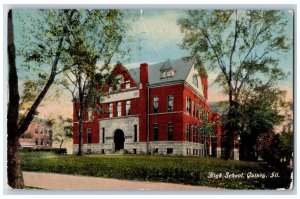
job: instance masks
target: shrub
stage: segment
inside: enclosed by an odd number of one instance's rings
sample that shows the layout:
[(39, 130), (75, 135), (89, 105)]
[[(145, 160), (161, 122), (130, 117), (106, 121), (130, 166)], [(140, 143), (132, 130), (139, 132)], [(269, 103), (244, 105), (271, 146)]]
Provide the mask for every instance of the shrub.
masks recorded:
[[(226, 188), (231, 189), (273, 189), (287, 187), (290, 181), (289, 174), (286, 170), (280, 170), (272, 167), (265, 163), (246, 162), (230, 160), (226, 161), (212, 158), (186, 157), (178, 157), (131, 155), (125, 155), (123, 156), (82, 156), (84, 157), (69, 156), (47, 159), (27, 159), (22, 162), (22, 169), (28, 171), (50, 172), (77, 175), (134, 180), (141, 180), (161, 182), (165, 182), (205, 186)], [(233, 173), (263, 173), (270, 174), (270, 172), (278, 172), (281, 177), (277, 179), (272, 179), (268, 178), (264, 179), (260, 178), (256, 179), (224, 179), (226, 178), (216, 179), (207, 177), (209, 172), (222, 173), (228, 172)]]

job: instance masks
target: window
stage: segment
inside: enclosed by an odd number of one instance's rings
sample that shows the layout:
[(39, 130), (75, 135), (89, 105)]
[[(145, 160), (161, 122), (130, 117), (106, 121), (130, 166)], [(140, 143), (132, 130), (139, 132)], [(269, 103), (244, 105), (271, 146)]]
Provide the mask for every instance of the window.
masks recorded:
[(44, 133), (44, 129), (42, 127), (40, 134), (43, 134)]
[(91, 134), (91, 129), (89, 129), (91, 128), (87, 129), (87, 143), (91, 143), (91, 139), (92, 141), (91, 137), (92, 139)]
[(190, 141), (190, 125), (188, 124), (186, 124), (186, 141)]
[(44, 145), (44, 139), (42, 137), (41, 141), (41, 145)]
[(167, 154), (173, 154), (173, 148), (167, 148)]
[(88, 108), (88, 121), (92, 121), (92, 108)]
[(47, 128), (46, 131), (46, 135), (49, 135), (49, 128)]
[(161, 79), (168, 78), (172, 78), (175, 74), (175, 70), (174, 69), (170, 69), (168, 70), (162, 71), (161, 74)]
[(105, 128), (103, 126), (102, 131), (102, 143), (105, 143)]
[(204, 108), (200, 107), (200, 119), (203, 119), (203, 109)]
[(173, 123), (169, 122), (171, 123), (168, 123), (168, 131), (167, 135), (168, 141), (172, 141), (173, 139)]
[(80, 116), (80, 109), (77, 110), (77, 115), (76, 115), (79, 120)]
[(109, 117), (113, 117), (113, 104), (111, 103), (109, 103)]
[(197, 107), (195, 103), (193, 103), (193, 116), (196, 117), (196, 115)]
[(109, 88), (109, 93), (112, 93), (113, 91), (113, 87), (111, 85)]
[(126, 101), (126, 114), (127, 116), (130, 115), (131, 102), (130, 101)]
[(119, 91), (121, 90), (121, 85), (118, 83), (116, 86), (116, 90)]
[(117, 116), (120, 117), (121, 115), (122, 106), (121, 102), (117, 102)]
[(137, 125), (134, 125), (134, 142), (137, 142)]
[(47, 139), (46, 143), (47, 141), (47, 145), (50, 145), (50, 139)]
[(156, 95), (153, 99), (153, 112), (156, 113), (158, 112), (159, 99)]
[(198, 135), (197, 137), (198, 132), (197, 128), (195, 125), (192, 129), (193, 133), (193, 142), (197, 142), (197, 141)]
[(158, 129), (158, 124), (153, 124), (153, 141), (158, 141), (158, 132), (159, 134)]
[(125, 85), (125, 89), (129, 89), (130, 87), (130, 82), (126, 82)]
[(137, 154), (137, 149), (133, 149), (133, 154)]
[(190, 114), (191, 101), (190, 97), (187, 97), (186, 104), (186, 113), (189, 114)]
[(35, 134), (38, 134), (38, 128), (35, 128)]
[(168, 112), (173, 111), (174, 103), (174, 97), (171, 95), (169, 95), (168, 98), (168, 109), (167, 107)]
[(198, 86), (198, 78), (196, 74), (194, 74), (193, 77), (193, 83), (197, 88)]
[(161, 73), (161, 78), (166, 78), (166, 71), (165, 71)]
[(38, 138), (35, 138), (35, 145), (38, 145)]

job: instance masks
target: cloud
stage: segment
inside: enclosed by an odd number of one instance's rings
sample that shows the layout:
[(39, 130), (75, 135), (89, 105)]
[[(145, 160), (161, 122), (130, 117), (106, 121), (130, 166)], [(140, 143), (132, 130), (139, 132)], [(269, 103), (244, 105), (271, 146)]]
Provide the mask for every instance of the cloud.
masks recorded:
[[(147, 15), (147, 12), (152, 12), (148, 10), (144, 10), (143, 15), (143, 17), (140, 16), (137, 21), (135, 21), (132, 25), (132, 30), (136, 35), (140, 35), (144, 38), (149, 40), (155, 44), (158, 48), (169, 43), (180, 43), (183, 37), (178, 26), (177, 25), (177, 19), (182, 15), (182, 11), (168, 10), (170, 11), (162, 11), (158, 13), (160, 14), (153, 15), (151, 16)], [(151, 39), (147, 34), (148, 30), (151, 37)], [(146, 29), (143, 26), (143, 22), (145, 23)]]

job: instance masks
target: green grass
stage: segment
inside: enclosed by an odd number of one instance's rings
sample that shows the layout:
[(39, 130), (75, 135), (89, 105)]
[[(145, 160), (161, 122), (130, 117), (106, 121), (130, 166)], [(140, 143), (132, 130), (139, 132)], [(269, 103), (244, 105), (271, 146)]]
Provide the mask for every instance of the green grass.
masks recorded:
[[(26, 171), (30, 171), (47, 172), (99, 177), (123, 179), (148, 181), (165, 182), (215, 187), (219, 187), (231, 189), (271, 189), (288, 186), (289, 175), (264, 163), (248, 162), (229, 160), (229, 161), (213, 158), (187, 157), (155, 156), (136, 155), (114, 156), (85, 156), (81, 157), (71, 156), (52, 156), (53, 154), (45, 155), (52, 158), (42, 158), (37, 156), (43, 154), (22, 154), (22, 169)], [(260, 178), (252, 179), (228, 179), (224, 178), (218, 179), (208, 178), (208, 172), (223, 173), (227, 172), (234, 173), (245, 173), (245, 177), (248, 172), (257, 173), (264, 173), (268, 174), (276, 171), (280, 172), (281, 177), (272, 179), (268, 178), (264, 179)]]
[(59, 157), (62, 156), (54, 152), (39, 151), (31, 152), (24, 151), (20, 151), (20, 153), (22, 160), (29, 159), (43, 159)]

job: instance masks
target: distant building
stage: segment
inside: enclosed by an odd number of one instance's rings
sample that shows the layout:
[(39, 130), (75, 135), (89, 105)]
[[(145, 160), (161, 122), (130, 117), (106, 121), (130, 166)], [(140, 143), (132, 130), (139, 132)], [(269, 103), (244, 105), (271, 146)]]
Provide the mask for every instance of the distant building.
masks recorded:
[(21, 136), (20, 141), (20, 147), (23, 148), (33, 148), (37, 149), (46, 148), (51, 148), (52, 146), (52, 131), (51, 126), (48, 125), (45, 120), (37, 118), (38, 119), (35, 118), (30, 124), (26, 132)]
[[(83, 153), (101, 153), (108, 154), (121, 152), (136, 154), (151, 153), (160, 154), (192, 156), (209, 156), (220, 157), (222, 152), (221, 145), (221, 123), (218, 121), (220, 114), (212, 112), (207, 101), (208, 93), (207, 74), (199, 74), (198, 66), (192, 61), (185, 61), (182, 59), (178, 59), (148, 66), (146, 63), (140, 65), (140, 67), (127, 70), (122, 64), (118, 63), (111, 73), (121, 80), (120, 85), (107, 85), (102, 92), (110, 92), (109, 97), (105, 97), (96, 107), (96, 109), (86, 108), (83, 116), (84, 120), (83, 131)], [(73, 149), (75, 154), (78, 149), (78, 120), (76, 113), (79, 107), (77, 103), (74, 103), (73, 126)], [(207, 135), (201, 128), (206, 121), (209, 123), (216, 122), (214, 131), (214, 135)], [(104, 109), (108, 112), (99, 111)]]

